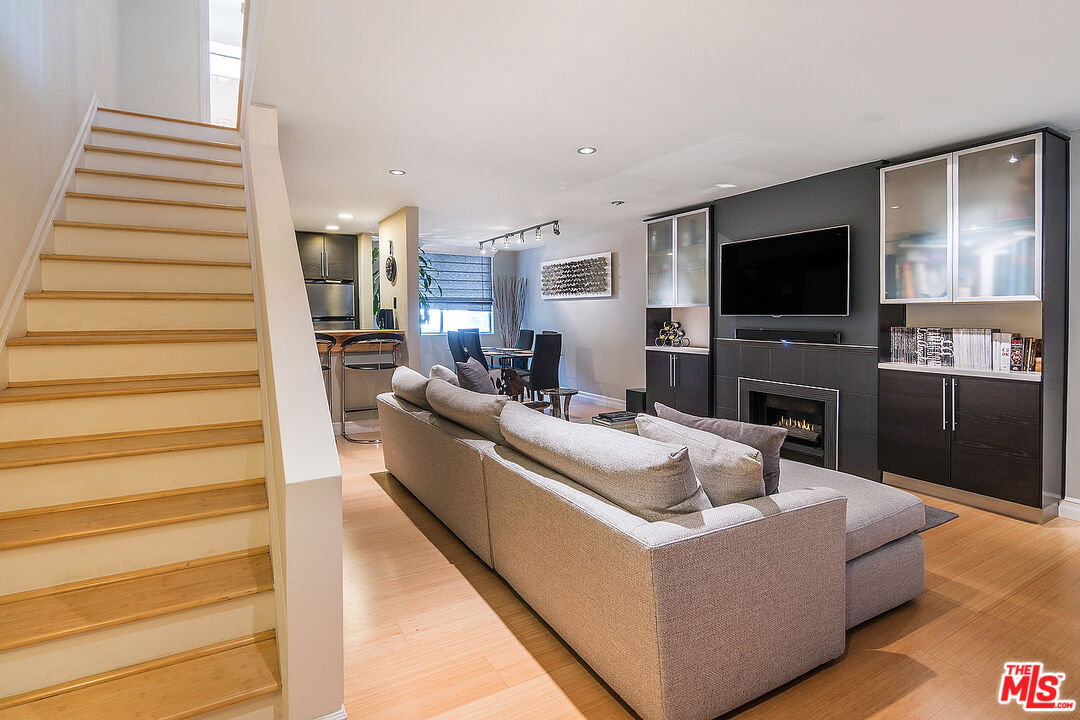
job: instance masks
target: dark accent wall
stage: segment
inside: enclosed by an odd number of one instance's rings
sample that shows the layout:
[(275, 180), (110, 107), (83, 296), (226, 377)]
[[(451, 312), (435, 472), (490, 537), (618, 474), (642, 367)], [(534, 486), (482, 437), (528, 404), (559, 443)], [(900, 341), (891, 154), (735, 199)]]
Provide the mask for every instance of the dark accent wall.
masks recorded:
[(878, 346), (879, 268), (879, 173), (875, 162), (742, 194), (716, 201), (714, 205), (714, 233), (717, 244), (728, 242), (846, 224), (850, 226), (851, 258), (850, 314), (846, 317), (773, 318), (768, 316), (724, 316), (719, 313), (719, 262), (714, 262), (714, 308), (713, 317), (714, 337), (733, 338), (735, 327), (787, 328), (840, 330), (842, 344)]
[[(879, 305), (879, 165), (866, 164), (719, 200), (714, 205), (715, 261), (720, 243), (840, 225), (850, 225), (851, 256), (850, 314), (846, 317), (811, 317), (725, 316), (719, 314), (719, 262), (714, 262), (713, 304), (714, 416), (738, 419), (738, 377), (744, 377), (839, 389), (839, 470), (879, 481), (877, 461), (877, 369), (880, 326), (899, 307)], [(841, 345), (821, 345), (733, 340), (736, 327), (791, 329), (840, 330)], [(879, 321), (882, 310), (888, 317)]]

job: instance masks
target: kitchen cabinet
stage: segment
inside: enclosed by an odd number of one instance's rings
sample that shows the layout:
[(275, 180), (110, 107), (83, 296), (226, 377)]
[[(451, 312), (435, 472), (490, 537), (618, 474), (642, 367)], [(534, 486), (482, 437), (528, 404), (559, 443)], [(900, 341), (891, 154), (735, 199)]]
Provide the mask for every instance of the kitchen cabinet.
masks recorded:
[(304, 232), (297, 232), (296, 235), (301, 264), (305, 280), (329, 280), (356, 281), (358, 272), (357, 260), (358, 252), (358, 238), (354, 235), (328, 234)]
[(647, 243), (646, 262), (648, 307), (690, 307), (709, 306), (709, 248), (710, 226), (708, 209), (700, 209), (650, 221), (647, 226)]
[(879, 370), (878, 454), (880, 470), (1036, 508), (1043, 506), (1042, 465), (1043, 440), (1042, 423), (1042, 387), (1040, 382), (982, 378), (907, 371)]
[(686, 413), (706, 417), (710, 415), (710, 370), (709, 355), (705, 354), (646, 349), (646, 398), (647, 412), (655, 414), (653, 404), (658, 402)]
[(881, 301), (885, 303), (976, 302), (1038, 300), (1042, 298), (1043, 211), (1043, 133), (1038, 133), (884, 168), (881, 172)]

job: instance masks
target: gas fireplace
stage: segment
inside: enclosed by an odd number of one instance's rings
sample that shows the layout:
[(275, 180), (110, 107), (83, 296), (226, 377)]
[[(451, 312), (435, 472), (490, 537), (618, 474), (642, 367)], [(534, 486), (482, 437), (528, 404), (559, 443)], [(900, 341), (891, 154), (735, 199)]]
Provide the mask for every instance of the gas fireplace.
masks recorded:
[(836, 470), (838, 458), (837, 450), (838, 390), (746, 378), (739, 378), (740, 421), (786, 428), (788, 434), (781, 451), (781, 456)]

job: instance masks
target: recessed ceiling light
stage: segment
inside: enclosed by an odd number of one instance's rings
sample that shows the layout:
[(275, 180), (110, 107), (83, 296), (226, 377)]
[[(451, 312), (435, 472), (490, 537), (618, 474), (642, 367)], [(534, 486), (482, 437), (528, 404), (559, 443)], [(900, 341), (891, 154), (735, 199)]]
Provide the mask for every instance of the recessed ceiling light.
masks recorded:
[(899, 209), (900, 207), (900, 205), (892, 205), (891, 204), (890, 209)]
[(340, 229), (338, 225), (328, 225), (324, 227), (326, 230), (335, 231)]
[(391, 175), (400, 176), (405, 175), (406, 171), (399, 169), (392, 169), (388, 171)]
[(732, 189), (737, 187), (737, 185), (730, 183), (719, 183), (714, 186), (721, 189)]
[(1015, 164), (1015, 163), (1019, 162), (1019, 158), (1018, 158), (1014, 155), (1013, 155), (1009, 158), (1008, 162), (1011, 164)]
[(609, 203), (613, 206), (618, 206), (624, 204), (624, 201), (620, 200), (614, 200)]
[(338, 213), (337, 217), (340, 219), (345, 220), (349, 220), (353, 219), (353, 215), (348, 213)]
[(597, 148), (589, 146), (584, 146), (577, 149), (577, 153), (584, 155), (589, 155), (593, 154), (597, 152)]

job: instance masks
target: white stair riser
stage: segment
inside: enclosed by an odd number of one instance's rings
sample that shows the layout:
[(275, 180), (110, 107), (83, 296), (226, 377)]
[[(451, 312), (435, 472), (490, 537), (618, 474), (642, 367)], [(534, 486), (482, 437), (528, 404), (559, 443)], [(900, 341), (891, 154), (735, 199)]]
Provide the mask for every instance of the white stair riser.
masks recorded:
[(205, 145), (177, 140), (144, 137), (104, 131), (96, 131), (91, 133), (90, 145), (121, 148), (168, 154), (239, 162), (241, 154), (239, 149)]
[(74, 436), (125, 431), (201, 425), (256, 420), (260, 419), (260, 392), (258, 387), (240, 388), (48, 400), (0, 405), (0, 436), (9, 441), (20, 441), (41, 438)]
[(195, 558), (228, 553), (270, 545), (267, 510), (254, 511), (33, 546), (4, 551), (4, 572), (0, 574), (0, 595), (3, 595), (185, 561)]
[(52, 299), (32, 298), (26, 300), (28, 328), (31, 332), (103, 331), (114, 330), (233, 329), (254, 329), (253, 302), (230, 300), (142, 300)]
[(0, 507), (8, 511), (79, 502), (264, 477), (264, 446), (260, 443), (167, 452), (0, 470)]
[(257, 344), (254, 340), (220, 342), (140, 343), (101, 345), (18, 346), (9, 348), (9, 381), (14, 383), (41, 382), (56, 380), (124, 377), (142, 377), (179, 374), (243, 372), (256, 370), (258, 366)]
[(245, 211), (231, 210), (80, 198), (66, 198), (63, 219), (70, 221), (218, 231), (225, 232), (246, 232), (247, 227)]
[(191, 649), (273, 629), (275, 616), (273, 592), (264, 592), (256, 595), (109, 628), (0, 653), (0, 697), (22, 693), (181, 652)]
[(95, 115), (93, 125), (133, 130), (145, 132), (236, 144), (240, 142), (239, 133), (234, 129), (228, 128), (208, 127), (152, 118), (143, 118), (100, 110)]
[(99, 256), (248, 262), (249, 257), (249, 241), (247, 237), (212, 236), (171, 233), (67, 227), (54, 227), (54, 246), (56, 254), (93, 255)]
[(245, 201), (244, 188), (237, 188), (154, 180), (149, 180), (101, 175), (90, 173), (76, 173), (74, 191), (84, 193), (130, 196), (179, 201), (243, 205)]
[(227, 267), (130, 263), (110, 263), (94, 261), (50, 260), (42, 260), (42, 289), (49, 290), (179, 292), (251, 293), (251, 269), (246, 267)]
[(198, 162), (87, 150), (83, 154), (80, 167), (146, 174), (240, 183), (243, 182), (242, 171), (239, 167)]
[(198, 716), (198, 720), (280, 720), (281, 715), (277, 714), (277, 706), (280, 701), (280, 693), (273, 693), (252, 700)]

